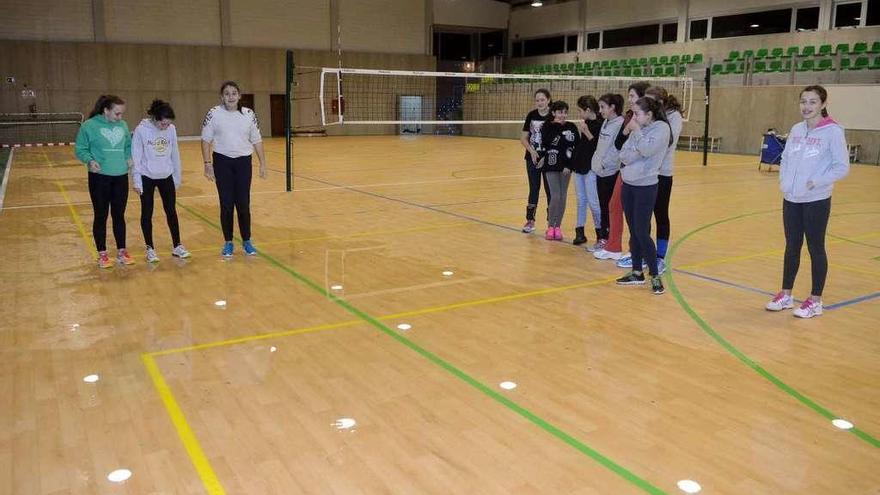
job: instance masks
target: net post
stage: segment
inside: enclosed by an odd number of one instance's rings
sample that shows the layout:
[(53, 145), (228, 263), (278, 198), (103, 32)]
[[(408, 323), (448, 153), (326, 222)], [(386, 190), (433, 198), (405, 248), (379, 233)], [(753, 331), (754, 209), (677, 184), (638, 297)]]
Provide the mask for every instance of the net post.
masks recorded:
[(704, 124), (703, 147), (703, 154), (702, 165), (707, 167), (707, 158), (709, 143), (709, 126), (710, 104), (710, 96), (711, 74), (710, 68), (708, 65), (705, 70), (705, 113)]
[(286, 150), (285, 154), (286, 164), (286, 192), (292, 192), (292, 153), (293, 149), (292, 134), (292, 115), (293, 111), (292, 96), (292, 88), (294, 76), (294, 62), (292, 50), (286, 50), (286, 102), (285, 117), (286, 121), (285, 126)]

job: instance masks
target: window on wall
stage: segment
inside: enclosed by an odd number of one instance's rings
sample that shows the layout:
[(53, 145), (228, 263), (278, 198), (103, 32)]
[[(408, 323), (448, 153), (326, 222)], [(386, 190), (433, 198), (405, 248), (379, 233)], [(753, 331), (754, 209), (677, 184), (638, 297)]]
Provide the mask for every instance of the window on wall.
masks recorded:
[(434, 41), (434, 55), (440, 60), (471, 60), (471, 41), (470, 34), (464, 33), (458, 33), (443, 32), (439, 33), (435, 33)]
[(660, 25), (658, 24), (647, 25), (627, 28), (608, 30), (603, 31), (603, 44), (602, 48), (613, 48), (644, 45), (658, 44)]
[(566, 38), (566, 52), (574, 52), (578, 51), (578, 35), (568, 35)]
[(808, 8), (798, 8), (796, 11), (796, 26), (795, 24), (796, 31), (800, 31), (817, 30), (819, 22), (819, 7), (812, 7)]
[(586, 50), (590, 50), (599, 49), (601, 40), (601, 32), (593, 32), (587, 34)]
[(673, 42), (677, 42), (678, 23), (668, 23), (662, 25), (662, 37), (661, 41), (664, 43)]
[(501, 55), (504, 51), (504, 35), (503, 31), (493, 31), (487, 32), (479, 33), (480, 47), (479, 58), (481, 61), (494, 56)]
[(868, 0), (867, 8), (866, 21), (866, 26), (871, 26), (880, 25), (880, 0)]
[(708, 29), (709, 19), (698, 19), (690, 21), (690, 32), (689, 39), (691, 40), (706, 39), (708, 34)]
[(784, 9), (714, 17), (712, 19), (712, 38), (724, 38), (740, 36), (760, 35), (789, 32), (791, 28), (792, 9)]
[(521, 41), (517, 41), (512, 44), (512, 52), (511, 56), (514, 57), (522, 57), (523, 53), (522, 50), (523, 46), (523, 42)]
[(524, 40), (524, 57), (565, 53), (565, 36), (557, 36), (552, 37)]
[(861, 2), (855, 3), (841, 3), (835, 5), (833, 26), (836, 28), (860, 26), (861, 20)]

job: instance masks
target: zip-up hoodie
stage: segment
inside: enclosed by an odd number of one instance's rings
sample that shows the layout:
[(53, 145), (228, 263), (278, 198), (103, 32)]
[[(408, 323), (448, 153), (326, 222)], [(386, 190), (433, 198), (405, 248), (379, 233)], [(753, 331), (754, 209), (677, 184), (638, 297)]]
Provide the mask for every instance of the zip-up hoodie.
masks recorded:
[(658, 174), (668, 148), (671, 130), (667, 122), (657, 120), (631, 133), (620, 152), (620, 161), (626, 165), (621, 168), (622, 179), (624, 183), (634, 186), (649, 186), (658, 183)]
[[(790, 131), (782, 156), (780, 171), (780, 187), (786, 201), (802, 203), (824, 200), (832, 196), (833, 183), (848, 175), (849, 169), (849, 156), (843, 128), (829, 116), (819, 121), (814, 129), (809, 130), (805, 121), (795, 124)], [(815, 186), (811, 189), (807, 188), (807, 181), (812, 181)]]
[(666, 114), (672, 133), (673, 141), (667, 150), (662, 163), (659, 173), (660, 176), (673, 177), (673, 166), (674, 156), (683, 126), (683, 118), (681, 113), (677, 111), (671, 111)]
[(103, 115), (99, 114), (85, 121), (81, 126), (76, 137), (75, 152), (76, 157), (88, 167), (88, 163), (94, 159), (101, 167), (99, 174), (114, 176), (128, 175), (128, 167), (127, 160), (131, 158), (131, 136), (127, 123), (123, 120), (116, 122), (109, 122)]
[(173, 123), (164, 130), (159, 129), (150, 119), (143, 119), (135, 129), (132, 142), (133, 172), (134, 189), (143, 190), (142, 181), (143, 176), (158, 180), (173, 176), (175, 188), (179, 187), (181, 183), (181, 165), (178, 146), (176, 129)]
[(599, 177), (607, 177), (612, 175), (620, 169), (619, 150), (614, 145), (614, 141), (623, 124), (624, 118), (619, 115), (611, 119), (605, 120), (599, 133), (596, 148), (591, 161), (591, 170)]

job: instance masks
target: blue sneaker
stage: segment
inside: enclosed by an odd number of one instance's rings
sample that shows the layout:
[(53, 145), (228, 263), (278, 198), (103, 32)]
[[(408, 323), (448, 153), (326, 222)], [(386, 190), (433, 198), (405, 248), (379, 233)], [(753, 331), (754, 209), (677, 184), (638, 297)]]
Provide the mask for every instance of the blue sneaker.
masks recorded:
[(227, 258), (233, 256), (234, 249), (234, 245), (233, 242), (226, 242), (223, 247), (221, 255)]
[(243, 248), (245, 252), (245, 254), (249, 256), (253, 256), (258, 254), (257, 251), (250, 240), (248, 240), (243, 242)]
[(616, 263), (616, 266), (622, 268), (632, 268), (632, 260), (631, 255), (627, 254), (619, 259)]

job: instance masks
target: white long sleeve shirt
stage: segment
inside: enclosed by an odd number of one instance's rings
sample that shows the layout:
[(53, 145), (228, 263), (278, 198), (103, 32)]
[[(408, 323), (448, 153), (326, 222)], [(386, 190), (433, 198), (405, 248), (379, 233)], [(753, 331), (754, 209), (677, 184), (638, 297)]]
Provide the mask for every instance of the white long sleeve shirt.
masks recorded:
[(181, 165), (176, 128), (172, 124), (162, 131), (149, 119), (143, 119), (136, 128), (132, 138), (133, 182), (136, 189), (143, 190), (142, 179), (145, 176), (155, 180), (164, 179), (172, 175), (175, 187), (179, 187), (181, 183)]
[(214, 152), (232, 158), (252, 155), (253, 151), (253, 145), (262, 142), (258, 121), (252, 109), (242, 107), (241, 111), (235, 110), (229, 111), (221, 104), (209, 110), (203, 122), (201, 137), (202, 141), (213, 143)]

